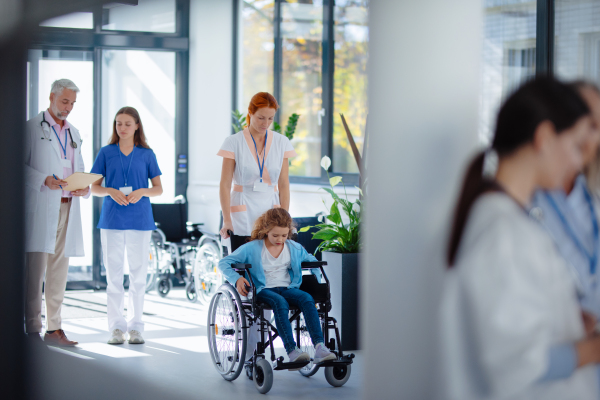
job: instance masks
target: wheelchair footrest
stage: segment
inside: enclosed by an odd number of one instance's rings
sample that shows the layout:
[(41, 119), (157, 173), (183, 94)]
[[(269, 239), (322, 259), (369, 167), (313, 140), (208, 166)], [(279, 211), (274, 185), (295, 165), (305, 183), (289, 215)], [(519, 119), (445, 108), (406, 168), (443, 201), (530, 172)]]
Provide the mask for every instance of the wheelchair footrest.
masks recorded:
[(285, 363), (278, 360), (277, 361), (277, 366), (273, 369), (276, 370), (299, 369), (304, 367), (309, 364), (310, 361), (290, 362)]
[(315, 363), (316, 366), (323, 367), (331, 367), (335, 366), (352, 364), (353, 363), (353, 359), (355, 355), (351, 353), (346, 355), (342, 357), (335, 360), (330, 360), (319, 363)]

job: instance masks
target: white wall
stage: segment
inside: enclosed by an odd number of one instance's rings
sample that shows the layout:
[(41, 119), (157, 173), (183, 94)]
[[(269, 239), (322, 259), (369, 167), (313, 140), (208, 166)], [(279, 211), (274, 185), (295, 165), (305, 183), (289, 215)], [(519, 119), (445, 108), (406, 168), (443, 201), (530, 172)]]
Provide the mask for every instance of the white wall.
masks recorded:
[[(231, 134), (232, 76), (232, 1), (191, 0), (190, 9), (190, 50), (189, 141), (189, 184), (187, 194), (189, 205), (189, 220), (196, 222), (204, 222), (208, 230), (215, 232), (219, 230), (220, 205), (219, 200), (219, 183), (222, 159), (216, 155), (225, 138)], [(291, 189), (291, 202), (290, 211), (293, 217), (312, 216), (321, 211), (325, 210), (322, 199), (330, 205), (329, 196), (316, 185), (308, 185), (292, 184)], [(354, 200), (358, 194), (354, 187), (348, 187), (349, 200)]]
[(479, 65), (481, 46), (481, 20), (482, 4), (480, 0), (423, 0), (419, 1), (374, 1), (370, 2), (369, 117), (370, 130), (369, 171), (370, 186), (366, 206), (366, 251), (361, 260), (361, 332), (364, 366), (364, 399), (431, 399), (435, 388), (436, 338), (436, 320), (443, 269), (443, 256), (451, 211), (467, 159), (477, 142)]

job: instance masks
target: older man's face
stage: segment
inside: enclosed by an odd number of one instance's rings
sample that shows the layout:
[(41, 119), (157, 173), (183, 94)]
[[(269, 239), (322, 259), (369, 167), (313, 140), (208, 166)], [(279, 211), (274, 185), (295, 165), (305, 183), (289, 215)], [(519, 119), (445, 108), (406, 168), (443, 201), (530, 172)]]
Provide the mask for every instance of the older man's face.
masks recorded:
[(77, 93), (72, 90), (68, 89), (64, 89), (60, 95), (56, 95), (53, 93), (50, 94), (51, 110), (54, 115), (59, 119), (66, 120), (72, 109), (76, 101)]

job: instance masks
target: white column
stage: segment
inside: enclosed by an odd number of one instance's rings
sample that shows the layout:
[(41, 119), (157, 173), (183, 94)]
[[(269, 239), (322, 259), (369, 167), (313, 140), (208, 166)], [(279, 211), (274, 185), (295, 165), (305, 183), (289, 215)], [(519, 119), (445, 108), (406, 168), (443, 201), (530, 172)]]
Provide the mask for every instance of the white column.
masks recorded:
[(467, 160), (477, 143), (477, 133), (481, 46), (482, 1), (478, 0), (455, 0), (385, 1), (370, 1), (369, 116), (369, 184), (366, 217), (366, 250), (361, 260), (361, 337), (364, 359), (364, 398), (429, 399), (433, 397), (435, 380), (437, 315), (447, 237), (452, 210)]

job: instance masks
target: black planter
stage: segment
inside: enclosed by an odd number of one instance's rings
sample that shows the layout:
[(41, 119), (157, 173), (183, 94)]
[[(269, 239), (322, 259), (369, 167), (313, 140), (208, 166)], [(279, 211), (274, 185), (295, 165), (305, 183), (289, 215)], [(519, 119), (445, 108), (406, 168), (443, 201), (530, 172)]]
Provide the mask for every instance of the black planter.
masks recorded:
[(358, 350), (359, 346), (358, 329), (359, 329), (358, 300), (359, 296), (358, 291), (358, 253), (344, 253), (322, 252), (322, 260), (328, 263), (324, 268), (330, 283), (332, 308), (330, 315), (337, 320), (341, 338), (342, 346), (342, 350)]

